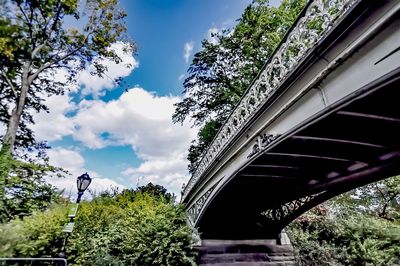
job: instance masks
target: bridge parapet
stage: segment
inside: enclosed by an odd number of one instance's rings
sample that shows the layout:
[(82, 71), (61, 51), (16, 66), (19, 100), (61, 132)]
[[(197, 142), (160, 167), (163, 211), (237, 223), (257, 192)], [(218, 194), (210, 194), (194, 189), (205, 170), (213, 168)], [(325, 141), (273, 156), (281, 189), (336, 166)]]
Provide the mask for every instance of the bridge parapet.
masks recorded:
[(282, 83), (299, 64), (312, 48), (316, 46), (320, 40), (324, 38), (335, 23), (340, 20), (351, 7), (358, 1), (356, 0), (335, 0), (331, 1), (319, 0), (315, 0), (309, 2), (274, 53), (269, 59), (260, 73), (253, 81), (251, 85), (224, 124), (211, 144), (202, 160), (183, 191), (182, 200), (184, 200), (192, 189), (199, 181), (214, 161), (240, 132), (251, 120), (251, 119), (271, 97), (277, 90)]

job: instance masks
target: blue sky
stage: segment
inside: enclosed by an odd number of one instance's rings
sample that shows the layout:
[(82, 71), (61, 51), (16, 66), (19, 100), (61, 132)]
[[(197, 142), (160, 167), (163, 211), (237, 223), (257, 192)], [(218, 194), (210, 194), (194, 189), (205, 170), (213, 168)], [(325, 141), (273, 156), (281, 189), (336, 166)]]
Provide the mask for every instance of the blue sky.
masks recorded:
[(207, 37), (209, 29), (227, 27), (231, 27), (240, 16), (244, 9), (251, 1), (241, 0), (204, 0), (200, 1), (190, 0), (150, 0), (132, 1), (126, 0), (121, 3), (128, 12), (128, 27), (130, 36), (137, 42), (139, 49), (137, 58), (141, 62), (140, 67), (127, 79), (130, 84), (139, 84), (145, 88), (152, 88), (157, 91), (160, 95), (170, 94), (180, 94), (182, 90), (181, 83), (178, 77), (186, 72), (188, 65), (183, 58), (183, 48), (185, 43), (193, 42), (193, 47), (194, 51), (199, 51), (201, 47), (201, 40)]
[[(210, 37), (210, 32), (233, 26), (251, 0), (122, 0), (121, 5), (127, 12), (128, 36), (138, 45), (138, 52), (133, 56), (129, 54), (122, 54), (122, 43), (118, 43), (113, 46), (116, 52), (120, 52), (124, 62), (118, 65), (105, 61), (109, 68), (108, 77), (124, 77), (123, 88), (114, 85), (110, 78), (100, 79), (89, 75), (87, 70), (81, 73), (76, 86), (71, 88), (71, 93), (63, 96), (53, 96), (47, 100), (51, 113), (36, 115), (37, 124), (33, 127), (39, 139), (48, 140), (53, 149), (49, 151), (50, 162), (69, 170), (73, 176), (60, 180), (49, 180), (57, 186), (73, 192), (75, 184), (74, 179), (85, 170), (94, 178), (91, 188), (98, 192), (111, 186), (124, 187), (134, 187), (151, 182), (161, 184), (178, 195), (182, 185), (189, 177), (186, 168), (186, 153), (191, 140), (196, 136), (196, 130), (187, 125), (172, 125), (171, 116), (174, 109), (173, 104), (181, 99), (183, 78), (190, 64), (193, 54), (201, 49), (201, 40)], [(132, 64), (132, 68), (126, 68), (124, 64)], [(63, 79), (63, 72), (58, 77)]]

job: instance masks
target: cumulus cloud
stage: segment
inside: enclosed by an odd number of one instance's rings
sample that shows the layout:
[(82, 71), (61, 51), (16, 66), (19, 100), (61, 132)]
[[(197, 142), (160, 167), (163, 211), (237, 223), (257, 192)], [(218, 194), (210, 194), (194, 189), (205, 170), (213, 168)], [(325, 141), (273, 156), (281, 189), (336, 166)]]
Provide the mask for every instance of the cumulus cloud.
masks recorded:
[(194, 45), (193, 41), (191, 41), (184, 44), (184, 51), (183, 55), (186, 63), (190, 62), (189, 61), (189, 59), (192, 53)]
[(81, 141), (85, 145), (91, 148), (100, 148), (110, 145), (130, 145), (144, 162), (138, 167), (126, 169), (123, 174), (128, 177), (133, 184), (139, 181), (141, 185), (151, 182), (163, 185), (173, 191), (177, 192), (188, 177), (186, 162), (187, 149), (195, 135), (195, 130), (186, 125), (182, 126), (171, 123), (171, 117), (174, 110), (174, 104), (181, 98), (172, 96), (158, 96), (141, 88), (137, 87), (126, 92), (118, 99), (106, 103), (99, 100), (84, 101), (79, 105), (79, 110), (73, 119), (77, 129), (73, 136), (77, 140)]
[(90, 74), (90, 73), (94, 66), (91, 66), (87, 69), (81, 72), (78, 79), (78, 83), (83, 86), (82, 95), (92, 95), (96, 98), (105, 94), (106, 90), (113, 89), (116, 85), (114, 81), (116, 78), (125, 77), (129, 75), (133, 70), (139, 66), (138, 61), (133, 57), (131, 49), (127, 48), (127, 44), (120, 42), (112, 44), (110, 49), (114, 51), (121, 59), (121, 62), (117, 63), (109, 59), (100, 58), (96, 59), (102, 64), (106, 66), (107, 70), (102, 78), (98, 76), (94, 76)]
[[(108, 59), (97, 59), (108, 68), (104, 77), (92, 76), (90, 73), (92, 66), (80, 72), (79, 77), (76, 83), (69, 86), (69, 93), (62, 95), (54, 95), (46, 98), (44, 104), (49, 107), (50, 113), (43, 112), (33, 114), (36, 123), (32, 128), (39, 140), (43, 140), (52, 141), (59, 140), (68, 135), (72, 135), (74, 131), (74, 123), (72, 119), (68, 117), (68, 113), (76, 111), (78, 107), (72, 100), (71, 93), (76, 93), (80, 91), (83, 96), (91, 94), (95, 98), (104, 95), (105, 91), (115, 87), (114, 79), (128, 76), (134, 69), (138, 67), (138, 63), (133, 56), (132, 51), (125, 43), (118, 42), (111, 45), (111, 49), (122, 59), (118, 64)], [(60, 69), (55, 73), (54, 78), (62, 82), (66, 82), (68, 74), (66, 70)], [(96, 146), (103, 146), (99, 142)]]
[[(61, 148), (55, 148), (48, 151), (49, 160), (50, 164), (54, 166), (61, 167), (66, 170), (71, 174), (64, 177), (58, 178), (52, 177), (47, 179), (48, 183), (49, 182), (59, 189), (64, 190), (64, 194), (67, 196), (75, 197), (77, 193), (76, 184), (76, 178), (84, 172), (88, 172), (92, 179), (92, 183), (90, 184), (89, 191), (95, 194), (112, 189), (113, 188), (123, 189), (124, 186), (108, 178), (103, 177), (94, 171), (89, 170), (85, 168), (85, 161), (81, 154), (77, 151), (69, 149)], [(85, 193), (85, 198), (90, 198), (90, 193)]]
[(187, 148), (193, 136), (193, 131), (190, 127), (173, 124), (171, 118), (174, 111), (174, 103), (178, 102), (180, 98), (173, 96), (164, 96), (160, 97), (141, 88), (136, 87), (123, 94), (118, 99), (106, 102), (99, 100), (82, 101), (79, 106), (79, 110), (73, 118), (76, 130), (73, 135), (75, 139), (80, 141), (90, 148), (102, 148), (108, 145), (130, 145), (142, 159), (156, 158), (168, 156), (173, 156), (179, 154)]
[(77, 107), (75, 103), (72, 102), (68, 93), (63, 95), (55, 95), (50, 97), (46, 99), (45, 103), (48, 107), (50, 111), (49, 113), (44, 112), (33, 114), (36, 122), (32, 127), (33, 130), (38, 139), (38, 140), (42, 140), (53, 141), (60, 140), (66, 135), (71, 135), (74, 131), (74, 125), (72, 120), (65, 115), (70, 112), (75, 111)]
[[(182, 99), (176, 96), (159, 96), (140, 87), (136, 87), (126, 91), (119, 98), (106, 102), (98, 98), (114, 86), (110, 79), (101, 79), (88, 75), (89, 69), (81, 74), (76, 87), (71, 88), (71, 92), (94, 95), (92, 100), (85, 99), (76, 104), (72, 95), (67, 94), (48, 98), (45, 103), (50, 109), (50, 113), (34, 114), (36, 123), (34, 130), (38, 139), (52, 141), (59, 140), (66, 136), (70, 136), (75, 140), (81, 142), (86, 148), (95, 149), (104, 148), (108, 146), (131, 146), (142, 162), (138, 167), (127, 167), (122, 175), (134, 185), (139, 181), (140, 185), (150, 182), (161, 184), (175, 193), (179, 192), (183, 182), (188, 179), (186, 155), (191, 141), (196, 135), (195, 130), (186, 125), (182, 126), (173, 124), (171, 118), (175, 109), (174, 104)], [(78, 151), (68, 149), (56, 148), (49, 152), (51, 163), (69, 170), (73, 175), (68, 178), (50, 181), (58, 187), (63, 188), (67, 191), (75, 191), (75, 178), (87, 170), (84, 165), (84, 160)], [(123, 59), (121, 64), (108, 63), (108, 76), (113, 78), (127, 76), (138, 65), (131, 54), (126, 55), (120, 54)], [(101, 176), (93, 171), (88, 172), (97, 180), (91, 188), (100, 191), (111, 186), (120, 186), (114, 181)], [(184, 46), (187, 59), (188, 60), (193, 49), (193, 41)], [(65, 78), (65, 72), (56, 73), (60, 79)], [(113, 47), (122, 51), (122, 44), (117, 43)], [(130, 68), (125, 67), (126, 63), (131, 64)]]
[[(77, 105), (73, 104), (70, 96), (61, 96), (48, 99), (51, 112), (36, 117), (35, 131), (39, 139), (58, 140), (65, 136), (71, 136), (89, 149), (98, 149), (110, 146), (131, 146), (137, 155), (143, 162), (136, 168), (128, 167), (123, 175), (135, 185), (139, 179), (141, 185), (151, 182), (163, 185), (176, 193), (188, 177), (186, 156), (191, 140), (195, 137), (196, 131), (187, 125), (173, 124), (171, 118), (175, 108), (174, 104), (182, 99), (180, 97), (172, 96), (159, 96), (136, 86), (124, 93), (117, 99), (106, 102), (99, 99), (83, 100)], [(82, 173), (84, 162), (78, 152), (56, 149), (50, 151), (49, 155), (55, 165), (63, 167), (76, 175)], [(71, 180), (59, 181), (58, 187), (65, 187)], [(73, 115), (66, 116), (72, 110), (74, 111)]]
[(187, 182), (188, 178), (187, 165), (184, 154), (183, 152), (181, 155), (176, 157), (168, 158), (151, 159), (144, 162), (136, 168), (130, 167), (123, 171), (121, 175), (128, 177), (133, 183), (137, 182), (140, 186), (146, 184), (150, 182), (163, 185), (170, 191), (174, 193), (178, 196), (183, 183)]

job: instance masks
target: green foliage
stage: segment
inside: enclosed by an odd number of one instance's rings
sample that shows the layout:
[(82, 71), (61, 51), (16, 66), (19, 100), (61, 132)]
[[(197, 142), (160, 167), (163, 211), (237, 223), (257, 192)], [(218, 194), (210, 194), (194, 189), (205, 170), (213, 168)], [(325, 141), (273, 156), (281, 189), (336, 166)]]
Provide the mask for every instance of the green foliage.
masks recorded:
[[(67, 92), (69, 87), (76, 79), (76, 75), (90, 64), (92, 65), (91, 74), (102, 77), (107, 69), (100, 59), (107, 59), (120, 64), (121, 58), (109, 46), (119, 41), (124, 41), (126, 52), (133, 52), (135, 47), (124, 35), (126, 28), (124, 22), (125, 12), (119, 8), (117, 0), (82, 1), (74, 0), (46, 0), (42, 1), (20, 0), (1, 0), (0, 37), (0, 121), (7, 129), (5, 135), (1, 136), (0, 171), (0, 221), (5, 221), (18, 216), (24, 216), (37, 209), (42, 210), (52, 202), (55, 193), (53, 188), (44, 182), (44, 178), (57, 173), (58, 169), (49, 166), (45, 155), (46, 143), (37, 143), (29, 125), (33, 123), (33, 112), (49, 111), (44, 102), (45, 98)], [(71, 22), (81, 20), (80, 24), (85, 26), (80, 29), (65, 26), (65, 17)], [(65, 80), (54, 77), (61, 69), (65, 75)], [(78, 7), (86, 1), (86, 7)], [(38, 158), (32, 158), (34, 150)]]
[(46, 176), (49, 178), (60, 173), (60, 169), (44, 164), (26, 162), (19, 160), (13, 159), (7, 148), (1, 150), (0, 155), (0, 222), (5, 222), (18, 217), (22, 217), (28, 215), (37, 210), (44, 210), (52, 203), (60, 200), (60, 195), (56, 192), (55, 188), (47, 183), (44, 178)]
[(208, 121), (198, 132), (197, 139), (192, 141), (192, 145), (189, 147), (189, 151), (187, 159), (188, 159), (190, 163), (188, 167), (190, 173), (193, 173), (197, 167), (200, 158), (202, 158), (208, 146), (216, 135), (221, 125), (220, 122), (213, 120)]
[[(317, 207), (300, 217), (288, 227), (288, 233), (298, 253), (298, 260), (301, 265), (393, 265), (400, 262), (400, 221), (398, 216), (400, 199), (399, 176), (362, 187), (331, 200), (324, 204)], [(391, 197), (390, 204), (386, 205)], [(376, 191), (378, 187), (380, 192)]]
[(14, 257), (12, 256), (32, 257), (51, 256), (57, 253), (58, 249), (62, 244), (64, 236), (62, 232), (63, 224), (68, 220), (66, 215), (67, 211), (66, 205), (53, 205), (49, 210), (41, 212), (35, 212), (32, 216), (24, 217), (23, 220), (19, 219), (16, 219), (8, 223), (0, 224), (0, 257)]
[[(109, 47), (114, 43), (122, 41), (126, 44), (124, 49), (128, 52), (134, 52), (135, 46), (125, 37), (126, 27), (124, 23), (125, 13), (118, 5), (118, 0), (112, 0), (87, 1), (85, 6), (78, 6), (86, 1), (70, 0), (61, 0), (57, 1), (49, 0), (42, 1), (20, 0), (2, 0), (2, 9), (7, 9), (0, 17), (0, 77), (0, 122), (7, 126), (7, 131), (3, 138), (3, 142), (13, 151), (15, 147), (29, 148), (35, 144), (34, 134), (28, 126), (33, 123), (32, 111), (49, 111), (44, 103), (44, 98), (53, 95), (62, 94), (68, 91), (68, 87), (74, 82), (79, 71), (91, 64), (92, 65), (91, 74), (102, 77), (107, 69), (99, 58), (106, 58), (117, 63), (121, 63), (121, 58)], [(65, 26), (65, 17), (70, 20), (70, 25), (76, 23), (85, 25), (81, 29)], [(66, 81), (54, 78), (56, 73), (61, 69), (65, 71)]]
[[(135, 191), (135, 193), (143, 193), (151, 195), (158, 198), (162, 197), (166, 200), (169, 201), (173, 200), (173, 195), (169, 193), (167, 193), (167, 189), (160, 185), (155, 185), (150, 182), (147, 185), (138, 187)], [(124, 190), (123, 193), (124, 195)]]
[[(194, 265), (194, 252), (191, 247), (192, 243), (192, 230), (186, 225), (186, 215), (181, 205), (176, 205), (170, 200), (165, 199), (162, 195), (154, 195), (131, 190), (126, 190), (119, 194), (103, 194), (89, 202), (82, 202), (79, 207), (75, 228), (67, 243), (66, 252), (70, 265)], [(31, 253), (37, 256), (53, 256), (59, 252), (61, 247), (61, 227), (66, 221), (67, 210), (65, 205), (58, 205), (48, 211), (35, 214), (22, 220), (17, 220), (0, 226), (0, 239), (6, 236), (4, 242), (8, 248), (0, 249), (0, 256), (11, 255), (26, 256)], [(154, 188), (159, 186), (147, 185)], [(32, 245), (32, 249), (27, 248)]]
[(353, 211), (360, 212), (385, 219), (389, 221), (400, 221), (400, 176), (396, 176), (391, 178), (365, 186), (365, 187), (356, 189), (353, 193), (349, 193), (342, 195), (335, 200), (336, 203), (345, 206)]
[(218, 130), (236, 105), (245, 91), (261, 69), (265, 62), (271, 55), (304, 6), (306, 0), (283, 0), (278, 8), (269, 5), (269, 1), (255, 0), (251, 5), (247, 7), (235, 28), (225, 30), (219, 33), (214, 34), (213, 38), (216, 42), (205, 39), (202, 43), (202, 50), (194, 55), (193, 61), (188, 70), (189, 77), (184, 81), (184, 92), (187, 96), (180, 102), (176, 104), (176, 108), (173, 118), (173, 122), (181, 122), (190, 117), (196, 126), (202, 126), (197, 140), (193, 142), (190, 148), (188, 158), (190, 162), (189, 169), (192, 173)]

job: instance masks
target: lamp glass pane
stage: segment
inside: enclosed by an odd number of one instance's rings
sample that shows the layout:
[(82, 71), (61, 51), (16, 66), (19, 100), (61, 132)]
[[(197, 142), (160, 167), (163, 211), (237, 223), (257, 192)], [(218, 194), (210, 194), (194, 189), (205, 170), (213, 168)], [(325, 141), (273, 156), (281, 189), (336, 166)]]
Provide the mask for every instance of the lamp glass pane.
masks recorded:
[(82, 178), (78, 178), (77, 181), (77, 187), (78, 191), (79, 191), (83, 190), (81, 189), (82, 185)]
[(91, 181), (90, 179), (83, 179), (82, 182), (81, 186), (81, 190), (86, 190), (89, 185)]

